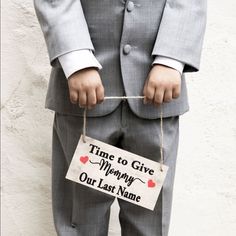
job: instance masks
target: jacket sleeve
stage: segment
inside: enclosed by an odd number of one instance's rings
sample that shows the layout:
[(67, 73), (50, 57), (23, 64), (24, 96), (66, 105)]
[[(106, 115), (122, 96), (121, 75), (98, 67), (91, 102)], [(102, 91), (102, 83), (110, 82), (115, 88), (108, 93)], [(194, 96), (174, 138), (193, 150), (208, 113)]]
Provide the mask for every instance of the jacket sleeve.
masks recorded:
[(194, 72), (199, 70), (200, 60), (202, 48), (203, 40), (205, 32), (206, 22), (207, 0), (167, 0), (164, 8), (162, 17), (158, 32), (154, 46), (152, 51), (152, 55), (155, 56), (157, 55), (172, 58), (182, 62), (185, 64), (183, 72)]
[(95, 50), (90, 37), (88, 27), (84, 15), (80, 0), (34, 0), (34, 6), (39, 23), (43, 33), (45, 39), (50, 61), (51, 66), (56, 66), (60, 65), (58, 58), (59, 56), (72, 51), (82, 49), (90, 49), (94, 52)]

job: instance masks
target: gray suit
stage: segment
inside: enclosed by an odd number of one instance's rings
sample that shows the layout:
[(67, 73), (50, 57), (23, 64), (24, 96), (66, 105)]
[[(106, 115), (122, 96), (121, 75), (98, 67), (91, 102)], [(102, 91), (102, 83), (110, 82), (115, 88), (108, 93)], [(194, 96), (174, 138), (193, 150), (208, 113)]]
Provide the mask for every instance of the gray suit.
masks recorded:
[[(82, 129), (82, 109), (70, 102), (67, 80), (57, 56), (79, 49), (91, 49), (96, 57), (103, 67), (99, 72), (105, 89), (105, 96), (142, 95), (143, 86), (151, 67), (155, 55), (169, 57), (185, 63), (184, 72), (191, 72), (198, 71), (206, 21), (206, 0), (132, 0), (34, 0), (35, 8), (45, 39), (52, 68), (46, 99), (45, 107), (55, 111), (53, 134), (52, 185), (52, 196), (55, 225), (58, 235), (65, 236), (77, 235), (82, 236), (105, 236), (107, 232), (110, 205), (113, 199), (105, 195), (65, 180), (65, 174), (72, 157)], [(159, 161), (159, 125), (160, 109), (151, 105), (144, 105), (141, 100), (128, 100), (128, 104), (122, 103), (118, 100), (110, 100), (104, 102), (88, 112), (88, 119), (89, 135), (95, 138), (144, 156)], [(167, 236), (170, 218), (173, 185), (178, 142), (178, 117), (189, 109), (185, 78), (183, 73), (181, 88), (181, 94), (179, 98), (163, 105), (164, 127), (164, 155), (165, 163), (171, 167), (154, 211), (147, 211), (142, 208), (134, 206), (123, 201), (119, 201), (121, 209), (120, 220), (123, 236)], [(141, 137), (145, 142), (140, 142)]]
[[(129, 5), (129, 1), (119, 0), (105, 0), (59, 1), (35, 0), (35, 9), (44, 34), (52, 67), (45, 107), (58, 112), (76, 115), (81, 115), (83, 110), (70, 102), (67, 81), (57, 57), (71, 51), (81, 49), (91, 49), (103, 68), (100, 72), (106, 96), (134, 95), (142, 95), (143, 86), (155, 55), (160, 55), (176, 59), (185, 63), (184, 72), (198, 71), (205, 24), (206, 0), (151, 0), (147, 1), (141, 0), (134, 0), (134, 6)], [(183, 114), (189, 109), (185, 79), (183, 74), (181, 93), (179, 98), (163, 106), (164, 117)], [(128, 100), (129, 104), (133, 112), (140, 117), (153, 119), (160, 117), (160, 110), (150, 105), (143, 105), (142, 100)], [(89, 112), (87, 116), (101, 116), (112, 112), (119, 104), (120, 100), (104, 102)]]

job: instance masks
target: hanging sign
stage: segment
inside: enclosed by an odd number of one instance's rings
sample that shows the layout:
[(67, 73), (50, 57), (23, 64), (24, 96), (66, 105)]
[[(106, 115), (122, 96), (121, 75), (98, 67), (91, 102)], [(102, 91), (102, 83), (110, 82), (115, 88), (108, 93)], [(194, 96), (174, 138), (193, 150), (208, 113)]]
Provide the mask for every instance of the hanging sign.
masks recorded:
[(169, 167), (162, 164), (162, 172), (160, 169), (160, 163), (156, 162), (135, 154), (113, 146), (86, 136), (85, 137), (86, 142), (83, 142), (82, 135), (81, 136), (77, 146), (68, 170), (66, 176), (67, 179), (71, 180), (107, 194), (109, 194), (116, 197), (151, 210), (153, 211)]

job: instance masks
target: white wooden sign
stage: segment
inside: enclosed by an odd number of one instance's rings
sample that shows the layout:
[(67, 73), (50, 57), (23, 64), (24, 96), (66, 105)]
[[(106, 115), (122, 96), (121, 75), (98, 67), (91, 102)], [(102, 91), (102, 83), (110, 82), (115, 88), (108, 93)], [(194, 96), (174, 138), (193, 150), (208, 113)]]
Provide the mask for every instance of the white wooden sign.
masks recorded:
[(117, 197), (146, 208), (152, 210), (154, 209), (158, 197), (168, 170), (168, 166), (163, 165), (163, 171), (160, 171), (160, 164), (156, 162), (143, 157), (105, 143), (86, 136), (86, 143), (83, 142), (81, 134), (81, 136), (66, 175), (66, 178), (89, 187)]

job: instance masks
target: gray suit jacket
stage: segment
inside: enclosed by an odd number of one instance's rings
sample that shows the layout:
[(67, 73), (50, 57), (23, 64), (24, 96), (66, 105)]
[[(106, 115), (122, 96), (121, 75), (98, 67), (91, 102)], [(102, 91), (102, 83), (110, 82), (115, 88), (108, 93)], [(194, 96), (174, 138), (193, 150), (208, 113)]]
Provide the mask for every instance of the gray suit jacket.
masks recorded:
[[(70, 102), (67, 80), (57, 57), (73, 50), (84, 49), (91, 49), (96, 57), (103, 67), (99, 72), (105, 89), (105, 96), (120, 96), (124, 95), (131, 96), (142, 95), (143, 86), (151, 67), (155, 54), (176, 59), (185, 63), (184, 72), (193, 72), (199, 70), (200, 59), (206, 21), (206, 0), (134, 0), (130, 1), (120, 0), (34, 0), (35, 10), (44, 35), (49, 55), (50, 62), (52, 66), (46, 99), (45, 107), (64, 114), (82, 115), (84, 110)], [(189, 110), (186, 83), (184, 73), (182, 77), (181, 95), (171, 102), (163, 105), (163, 117), (180, 115)], [(140, 117), (144, 118), (153, 119), (160, 117), (160, 109), (152, 105), (144, 105), (142, 100), (130, 100), (129, 104), (133, 112)], [(88, 112), (88, 116), (101, 116), (111, 113), (120, 104), (119, 100), (107, 100)]]

